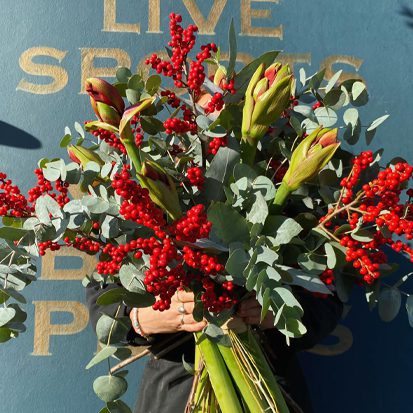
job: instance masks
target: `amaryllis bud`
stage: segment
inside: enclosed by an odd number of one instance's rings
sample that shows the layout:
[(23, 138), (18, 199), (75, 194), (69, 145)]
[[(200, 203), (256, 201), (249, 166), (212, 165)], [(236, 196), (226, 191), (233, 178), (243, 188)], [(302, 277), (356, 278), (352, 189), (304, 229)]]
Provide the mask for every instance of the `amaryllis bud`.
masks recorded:
[(219, 65), (219, 66), (214, 75), (213, 82), (216, 85), (222, 88), (223, 85), (226, 81), (227, 74), (226, 70), (224, 66)]
[(282, 113), (289, 105), (293, 78), (289, 66), (276, 63), (265, 69), (265, 64), (261, 64), (256, 70), (251, 79), (246, 92), (242, 123), (242, 139), (252, 145), (256, 145), (258, 140), (264, 136), (270, 125), (278, 119)]
[(337, 129), (323, 129), (320, 127), (314, 131), (299, 144), (293, 152), (289, 167), (283, 179), (283, 183), (285, 183), (291, 191), (298, 189), (302, 184), (311, 180), (319, 173), (330, 160), (340, 145), (337, 139)]
[(85, 83), (85, 90), (90, 95), (92, 108), (100, 120), (115, 126), (118, 126), (125, 107), (125, 105), (122, 97), (118, 91), (114, 86), (102, 79), (96, 78), (88, 78)]
[(145, 161), (142, 165), (141, 172), (137, 175), (142, 186), (146, 188), (149, 192), (150, 197), (153, 202), (167, 212), (174, 221), (179, 218), (182, 214), (179, 202), (179, 198), (177, 193), (175, 184), (170, 176), (163, 168), (153, 161)]
[(90, 162), (94, 162), (101, 166), (104, 166), (104, 161), (93, 151), (87, 148), (83, 147), (79, 145), (71, 145), (67, 148), (70, 159), (84, 168)]

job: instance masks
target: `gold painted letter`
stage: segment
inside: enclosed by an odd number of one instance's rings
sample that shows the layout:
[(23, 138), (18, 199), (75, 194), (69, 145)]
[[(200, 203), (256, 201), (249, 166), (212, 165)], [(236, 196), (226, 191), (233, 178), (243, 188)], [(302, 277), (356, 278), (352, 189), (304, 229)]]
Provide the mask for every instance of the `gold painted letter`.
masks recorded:
[[(357, 73), (363, 63), (363, 59), (358, 58), (353, 56), (345, 55), (332, 55), (323, 60), (320, 65), (320, 69), (326, 68), (325, 79), (329, 81), (336, 71), (333, 69), (333, 65), (338, 64), (345, 64), (354, 67)], [(359, 75), (353, 72), (343, 72), (340, 77), (340, 82), (349, 79), (358, 79), (363, 80), (362, 76)]]
[[(89, 275), (93, 273), (97, 262), (96, 257), (83, 253), (71, 248), (64, 248), (66, 249), (53, 252), (49, 252), (42, 258), (41, 273), (40, 280), (82, 280), (87, 274)], [(73, 257), (81, 260), (82, 264), (80, 268), (70, 269), (72, 268), (56, 268), (56, 258)]]
[(59, 66), (33, 62), (33, 58), (40, 56), (51, 57), (61, 63), (68, 51), (63, 51), (58, 49), (46, 47), (33, 47), (23, 52), (19, 59), (19, 64), (22, 70), (31, 75), (54, 78), (52, 82), (44, 84), (38, 84), (30, 82), (23, 78), (16, 87), (16, 90), (20, 90), (26, 92), (36, 94), (51, 94), (56, 93), (63, 89), (68, 84), (68, 74), (66, 70)]
[(279, 0), (241, 0), (241, 35), (249, 36), (270, 37), (274, 37), (283, 40), (283, 26), (281, 25), (274, 27), (252, 27), (252, 19), (271, 19), (271, 9), (255, 9), (251, 7), (251, 2), (263, 2), (279, 4)]
[[(81, 86), (80, 93), (85, 93), (84, 86), (85, 80), (90, 77), (114, 77), (119, 66), (130, 67), (131, 62), (129, 54), (124, 49), (110, 48), (81, 48)], [(96, 58), (102, 58), (115, 60), (116, 64), (109, 67), (97, 67), (93, 64)]]
[[(35, 308), (34, 344), (33, 356), (50, 356), (50, 337), (60, 335), (60, 336), (71, 335), (78, 333), (85, 329), (88, 323), (89, 318), (89, 314), (85, 305), (75, 301), (33, 301)], [(73, 317), (73, 321), (65, 324), (51, 324), (51, 313), (60, 312), (71, 313)]]
[(214, 0), (214, 1), (207, 19), (205, 19), (194, 0), (183, 0), (183, 2), (195, 24), (198, 26), (200, 34), (207, 34), (214, 35), (215, 31), (214, 30), (223, 11), (228, 0)]
[(149, 8), (148, 19), (148, 28), (147, 33), (163, 33), (160, 28), (160, 0), (149, 0), (149, 5), (148, 10)]
[(116, 15), (117, 5), (116, 7), (117, 0), (104, 0), (104, 14), (103, 31), (112, 32), (123, 32), (140, 33), (140, 23), (131, 24), (133, 23), (118, 23), (116, 20)]

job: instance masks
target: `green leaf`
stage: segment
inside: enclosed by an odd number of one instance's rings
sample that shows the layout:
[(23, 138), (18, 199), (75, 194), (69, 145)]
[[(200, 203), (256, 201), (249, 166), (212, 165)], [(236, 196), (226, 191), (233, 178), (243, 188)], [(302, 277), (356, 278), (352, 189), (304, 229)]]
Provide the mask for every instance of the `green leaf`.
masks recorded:
[(250, 211), (247, 214), (247, 219), (250, 223), (255, 224), (264, 224), (266, 219), (268, 215), (268, 207), (266, 202), (261, 192), (257, 192), (255, 195), (256, 199), (252, 206)]
[(342, 73), (342, 70), (340, 70), (334, 74), (328, 82), (328, 83), (325, 89), (325, 93), (328, 94), (328, 93), (335, 85), (339, 79)]
[(75, 122), (74, 126), (77, 133), (83, 138), (85, 138), (85, 133), (83, 127), (77, 122)]
[(66, 134), (61, 140), (59, 145), (61, 148), (65, 148), (66, 147), (70, 144), (72, 140), (72, 136), (70, 134)]
[(270, 179), (264, 176), (260, 175), (255, 179), (254, 180), (252, 184), (252, 188), (255, 193), (260, 192), (266, 201), (271, 201), (274, 199), (276, 191), (274, 184)]
[(144, 116), (142, 116), (140, 120), (142, 128), (145, 132), (151, 135), (155, 135), (161, 132), (165, 131), (165, 129), (162, 122), (158, 119), (154, 117)]
[(390, 115), (387, 114), (375, 120), (371, 123), (367, 129), (367, 131), (371, 131), (375, 129), (383, 123)]
[(322, 282), (318, 276), (303, 272), (302, 270), (293, 268), (289, 268), (284, 266), (278, 266), (280, 267), (288, 272), (292, 279), (290, 283), (301, 287), (311, 292), (327, 294), (332, 294), (325, 284)]
[(142, 94), (138, 91), (134, 89), (129, 89), (129, 88), (125, 90), (126, 97), (128, 101), (132, 105), (134, 105), (138, 103), (140, 99), (141, 95)]
[(122, 284), (128, 291), (137, 293), (141, 293), (146, 292), (145, 286), (143, 282), (144, 276), (143, 271), (137, 268), (134, 264), (129, 263), (122, 266), (119, 272), (119, 277)]
[[(107, 315), (103, 314), (99, 319), (96, 325), (96, 332), (98, 339), (101, 343), (110, 344), (117, 344), (125, 340), (126, 340), (126, 336), (131, 326), (129, 317), (123, 317), (116, 319), (111, 318)], [(110, 343), (108, 343), (109, 335), (110, 335)], [(111, 330), (112, 331), (111, 336), (110, 334)]]
[(127, 306), (130, 306), (138, 308), (143, 308), (148, 307), (154, 304), (156, 300), (154, 296), (148, 292), (142, 293), (127, 292), (124, 297), (124, 301)]
[(413, 326), (413, 296), (411, 295), (409, 295), (406, 300), (406, 309), (408, 317), (409, 324), (412, 328)]
[(374, 239), (374, 235), (369, 231), (365, 229), (358, 229), (350, 234), (353, 239), (360, 242), (369, 242), (373, 240)]
[(133, 76), (132, 75), (132, 73), (129, 68), (124, 67), (120, 67), (116, 72), (116, 76), (117, 80), (121, 83), (125, 83), (128, 82), (129, 77)]
[(114, 355), (118, 348), (110, 346), (105, 346), (92, 358), (85, 368), (85, 369), (89, 369), (94, 366), (105, 360), (113, 355)]
[[(121, 400), (117, 400), (113, 402), (108, 402), (107, 405), (108, 413), (132, 413), (131, 409)], [(119, 374), (116, 374), (117, 377), (119, 377)]]
[(218, 339), (219, 339), (224, 336), (224, 332), (223, 331), (220, 327), (215, 324), (209, 323), (205, 328), (203, 332), (212, 340), (215, 341)]
[(10, 227), (4, 227), (0, 228), (0, 238), (12, 241), (16, 241), (20, 240), (23, 236), (27, 235), (30, 231), (29, 231), (22, 229)]
[(145, 86), (145, 84), (141, 76), (137, 74), (133, 74), (127, 82), (127, 86), (129, 89), (133, 89), (138, 92), (142, 92)]
[(309, 85), (310, 89), (318, 89), (323, 81), (326, 69), (324, 68), (318, 72), (310, 78)]
[(350, 108), (345, 111), (343, 116), (343, 120), (346, 125), (352, 125), (353, 129), (355, 128), (359, 120), (359, 113), (357, 109), (355, 108)]
[(338, 89), (333, 89), (324, 97), (323, 102), (325, 106), (330, 108), (336, 111), (342, 108), (344, 105), (346, 101), (346, 96), (344, 92), (342, 90)]
[(117, 218), (112, 216), (106, 215), (104, 221), (102, 222), (101, 229), (102, 235), (107, 239), (109, 239), (114, 238), (118, 236), (120, 231), (119, 226), (119, 222)]
[(54, 199), (49, 195), (46, 194), (38, 198), (36, 201), (35, 209), (37, 218), (41, 221), (40, 222), (46, 225), (50, 225), (51, 222), (50, 215), (55, 218), (63, 218), (63, 214), (60, 206), (55, 199)]
[(331, 244), (327, 243), (324, 244), (324, 245), (327, 258), (327, 267), (330, 269), (334, 269), (337, 263), (337, 261), (335, 251)]
[(233, 174), (235, 181), (237, 181), (243, 178), (247, 178), (248, 181), (253, 181), (258, 176), (254, 169), (249, 166), (245, 164), (237, 163), (234, 167), (234, 168)]
[(13, 331), (10, 329), (5, 327), (1, 327), (0, 330), (0, 343), (2, 343), (6, 342), (12, 338), (14, 337)]
[(399, 290), (395, 288), (388, 288), (386, 287), (381, 290), (379, 297), (378, 306), (378, 312), (381, 319), (385, 322), (389, 322), (393, 320), (399, 312), (401, 305), (401, 294)]
[(95, 380), (93, 384), (93, 388), (97, 396), (102, 400), (107, 403), (115, 400), (120, 398), (126, 391), (128, 386), (126, 381), (124, 378), (113, 375), (108, 375), (99, 377)]
[(101, 294), (96, 301), (97, 304), (103, 306), (122, 302), (123, 298), (124, 298), (126, 291), (124, 288), (113, 288)]
[(283, 216), (269, 216), (266, 221), (264, 229), (264, 233), (275, 236), (274, 246), (282, 245), (290, 243), (291, 240), (298, 235), (299, 235), (303, 228), (292, 218), (287, 218)]
[(249, 260), (249, 257), (245, 250), (241, 249), (235, 249), (229, 256), (225, 267), (227, 272), (231, 275), (242, 278), (244, 278), (243, 272)]
[(148, 93), (152, 96), (157, 92), (162, 82), (161, 79), (162, 78), (158, 75), (152, 75), (147, 79), (146, 84), (146, 89)]
[(227, 74), (229, 78), (231, 77), (234, 71), (236, 62), (237, 54), (237, 43), (235, 29), (234, 23), (234, 19), (232, 17), (231, 21), (228, 35), (229, 43), (229, 61), (227, 70)]
[(0, 307), (0, 327), (2, 327), (8, 323), (15, 317), (16, 313), (15, 309), (14, 309), (10, 307), (3, 308), (5, 307)]
[(220, 202), (212, 203), (208, 210), (208, 220), (213, 223), (212, 230), (213, 234), (217, 237), (227, 246), (233, 242), (249, 242), (249, 230), (247, 222), (239, 213), (230, 206)]
[(182, 362), (183, 366), (187, 373), (191, 375), (195, 375), (195, 372), (194, 365), (189, 363), (185, 360), (185, 355), (183, 352), (182, 357)]
[(322, 107), (315, 109), (314, 113), (317, 119), (318, 123), (324, 127), (330, 127), (334, 125), (337, 121), (337, 115), (334, 110), (328, 107)]
[(352, 102), (354, 106), (361, 106), (365, 105), (368, 101), (368, 95), (367, 91), (366, 86), (363, 82), (357, 81), (352, 85)]
[(216, 201), (223, 200), (225, 196), (223, 188), (232, 174), (235, 164), (239, 163), (240, 156), (238, 152), (228, 147), (221, 147), (218, 151), (211, 163), (205, 175), (204, 193), (209, 201)]

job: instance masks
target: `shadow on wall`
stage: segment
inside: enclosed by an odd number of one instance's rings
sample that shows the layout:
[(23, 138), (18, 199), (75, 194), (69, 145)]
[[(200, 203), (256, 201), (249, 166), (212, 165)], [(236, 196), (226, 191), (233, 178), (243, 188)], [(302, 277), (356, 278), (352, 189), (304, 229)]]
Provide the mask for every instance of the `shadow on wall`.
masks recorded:
[(409, 6), (405, 5), (402, 5), (400, 9), (399, 14), (405, 17), (406, 18), (405, 23), (408, 27), (413, 29), (413, 8)]
[(0, 122), (0, 146), (8, 146), (16, 148), (33, 149), (37, 149), (43, 147), (39, 140), (28, 133), (14, 126), (1, 121)]

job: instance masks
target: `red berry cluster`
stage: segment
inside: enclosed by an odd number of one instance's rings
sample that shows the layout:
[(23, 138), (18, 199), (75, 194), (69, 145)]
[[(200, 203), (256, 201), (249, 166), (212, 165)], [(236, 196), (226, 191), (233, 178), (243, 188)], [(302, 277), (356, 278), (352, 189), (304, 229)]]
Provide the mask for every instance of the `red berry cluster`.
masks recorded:
[(182, 18), (179, 14), (172, 13), (169, 15), (170, 21), (170, 31), (171, 39), (168, 44), (171, 48), (172, 53), (170, 61), (168, 60), (163, 60), (154, 54), (144, 62), (149, 65), (160, 74), (161, 72), (164, 76), (171, 77), (174, 81), (176, 87), (183, 87), (183, 72), (187, 56), (195, 45), (195, 34), (198, 30), (197, 26), (193, 25), (189, 25), (185, 30), (179, 23), (182, 23)]
[(201, 299), (205, 306), (209, 311), (218, 313), (226, 309), (230, 309), (237, 304), (237, 300), (233, 296), (232, 292), (234, 287), (231, 281), (224, 282), (221, 286), (216, 283), (210, 278), (205, 277), (202, 281), (202, 285), (205, 292), (201, 295)]
[(211, 98), (206, 108), (205, 109), (205, 113), (208, 114), (212, 113), (216, 111), (220, 111), (223, 109), (224, 103), (223, 97), (222, 93), (216, 92)]
[(132, 127), (132, 131), (135, 135), (135, 143), (137, 147), (140, 147), (143, 141), (144, 136), (143, 133), (142, 129), (140, 126), (140, 115), (138, 114), (132, 117), (131, 123)]
[(21, 193), (19, 187), (14, 185), (10, 179), (7, 179), (7, 175), (4, 173), (0, 173), (0, 190), (4, 192), (0, 192), (0, 215), (3, 216), (22, 217), (26, 217), (31, 215), (32, 209), (28, 206), (28, 202), (26, 198)]
[[(184, 134), (189, 132), (194, 133), (196, 133), (197, 129), (197, 125), (196, 124), (192, 119), (188, 120), (183, 120), (179, 118), (175, 117), (176, 118), (169, 118), (164, 121), (163, 125), (165, 129), (167, 134), (171, 134), (174, 133), (179, 135), (180, 134)], [(192, 116), (192, 111), (191, 114)]]
[[(196, 60), (192, 60), (190, 64), (190, 69), (188, 75), (187, 83), (189, 88), (193, 91), (195, 96), (199, 95), (206, 76), (204, 67), (203, 62), (207, 59), (211, 57), (211, 51), (215, 52), (217, 51), (217, 47), (215, 43), (209, 43), (211, 44), (201, 45), (201, 52), (196, 55)], [(222, 96), (217, 98), (218, 100), (222, 99)]]
[(372, 151), (365, 151), (353, 159), (353, 167), (348, 177), (342, 178), (340, 185), (345, 189), (344, 194), (341, 200), (342, 204), (348, 204), (352, 200), (353, 192), (353, 187), (358, 184), (360, 178), (361, 172), (367, 168), (373, 161), (373, 155)]
[(46, 250), (50, 249), (52, 251), (56, 251), (60, 250), (61, 246), (56, 242), (49, 240), (50, 241), (39, 242), (38, 244), (39, 254), (40, 256), (44, 256), (46, 254)]
[(320, 275), (320, 279), (324, 284), (328, 285), (332, 285), (334, 281), (334, 274), (332, 269), (327, 269), (323, 271), (324, 272)]
[(203, 187), (205, 180), (204, 174), (202, 169), (199, 167), (192, 167), (187, 169), (186, 177), (187, 177), (191, 185), (196, 187), (201, 190)]
[(59, 179), (55, 182), (55, 189), (58, 193), (53, 192), (53, 187), (51, 182), (45, 179), (43, 173), (42, 169), (38, 168), (33, 171), (37, 177), (37, 185), (28, 191), (28, 202), (34, 203), (41, 195), (45, 194), (49, 195), (56, 200), (61, 207), (70, 201), (68, 194), (68, 190), (69, 184)]
[[(372, 152), (368, 151), (356, 157), (353, 162), (353, 167), (349, 175), (341, 181), (342, 188), (342, 195), (336, 207), (328, 211), (327, 215), (319, 219), (325, 227), (330, 227), (335, 220), (345, 220), (356, 233), (366, 225), (371, 227), (372, 222), (377, 228), (371, 240), (363, 241), (345, 234), (340, 239), (340, 244), (346, 248), (346, 258), (362, 276), (365, 282), (370, 283), (380, 276), (379, 266), (387, 261), (387, 257), (381, 249), (383, 245), (389, 245), (396, 251), (402, 251), (409, 255), (413, 263), (413, 249), (400, 239), (393, 239), (393, 235), (398, 238), (402, 236), (409, 240), (413, 239), (413, 205), (410, 198), (405, 203), (400, 203), (402, 188), (411, 179), (413, 172), (413, 167), (406, 163), (398, 163), (379, 172), (377, 178), (361, 186), (360, 190), (355, 193), (354, 188), (360, 185), (361, 172), (369, 166), (373, 159)], [(406, 194), (413, 194), (409, 189)], [(340, 226), (336, 224), (335, 229)]]
[(195, 242), (196, 240), (208, 237), (212, 225), (207, 219), (207, 213), (206, 215), (204, 205), (200, 204), (191, 208), (185, 215), (175, 222), (170, 226), (169, 230), (176, 240), (181, 241)]
[(215, 275), (224, 270), (224, 266), (218, 262), (217, 257), (206, 254), (199, 251), (196, 251), (187, 246), (183, 246), (183, 258), (186, 264), (190, 267), (198, 270), (205, 274), (210, 275)]
[(124, 166), (123, 171), (115, 175), (111, 185), (124, 200), (120, 208), (120, 213), (126, 220), (130, 220), (149, 228), (156, 229), (165, 224), (163, 213), (163, 211), (154, 204), (150, 198), (148, 190), (140, 186), (134, 181), (131, 178), (128, 166)]
[(175, 93), (167, 89), (168, 90), (161, 91), (161, 96), (167, 97), (167, 103), (173, 108), (177, 108), (180, 106), (181, 102), (179, 98), (177, 97)]
[(213, 138), (209, 143), (208, 150), (208, 154), (216, 155), (220, 147), (226, 147), (228, 143), (227, 137), (223, 137), (225, 138)]
[[(126, 154), (126, 149), (121, 141), (115, 133), (100, 128), (90, 132), (92, 135), (106, 142), (109, 146), (114, 148), (116, 149), (123, 154)], [(87, 123), (89, 122), (84, 122)]]

